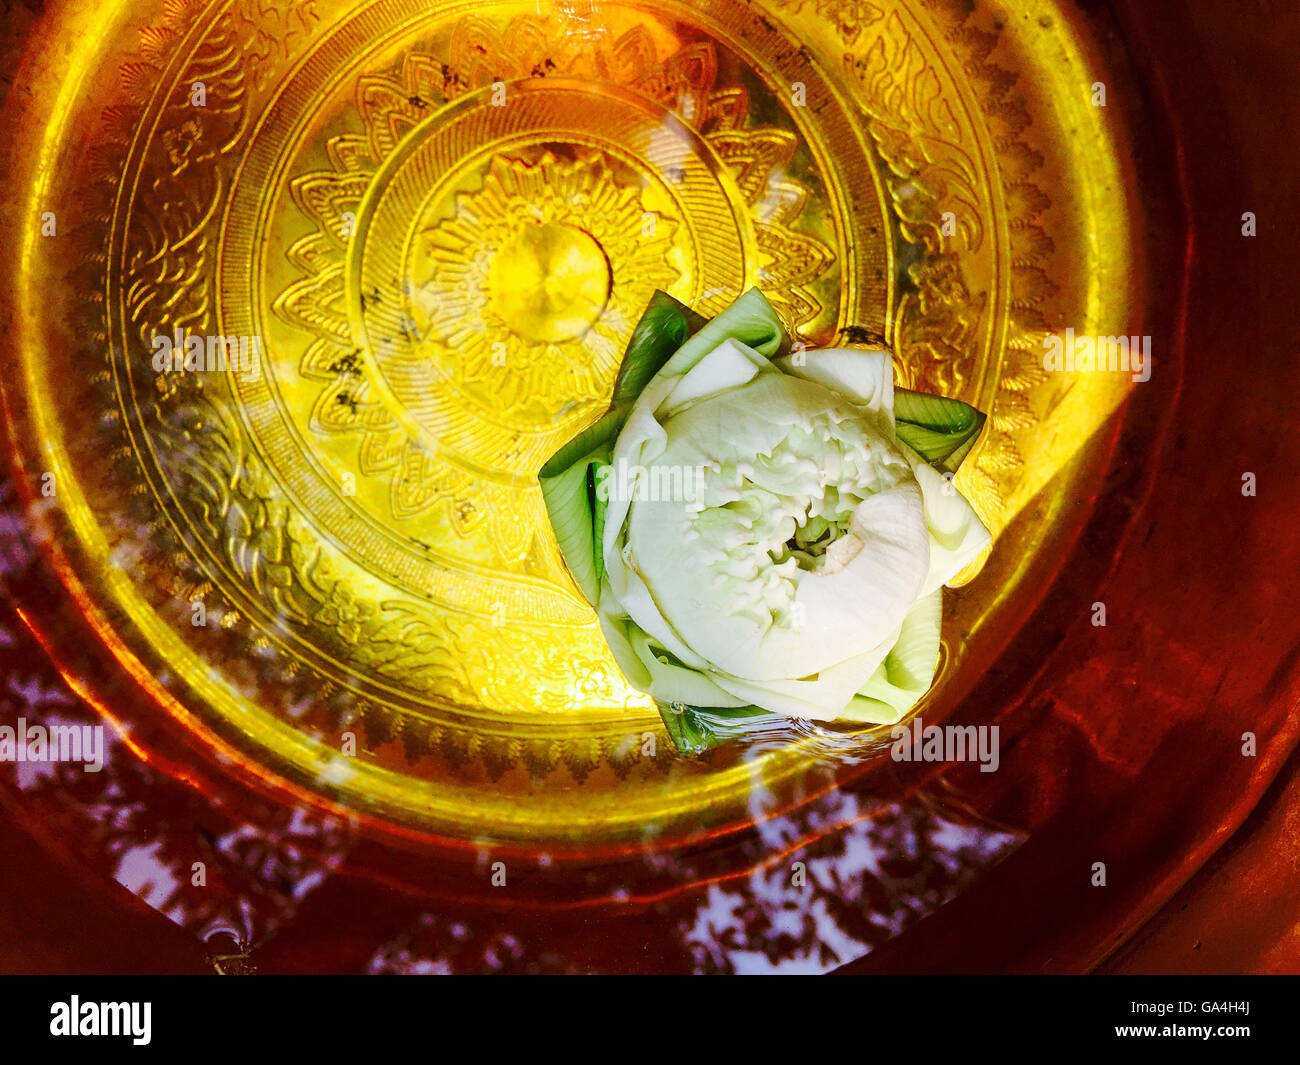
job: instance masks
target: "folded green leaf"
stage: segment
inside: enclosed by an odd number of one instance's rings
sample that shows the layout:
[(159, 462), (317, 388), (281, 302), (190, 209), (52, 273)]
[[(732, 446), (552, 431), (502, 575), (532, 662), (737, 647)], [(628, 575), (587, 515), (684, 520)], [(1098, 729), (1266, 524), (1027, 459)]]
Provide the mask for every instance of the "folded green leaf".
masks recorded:
[(902, 389), (894, 389), (894, 412), (898, 439), (912, 448), (929, 463), (942, 471), (954, 472), (971, 449), (986, 419), (985, 415), (961, 401), (945, 397)]
[(593, 445), (585, 452), (568, 457), (563, 451), (544, 466), (539, 482), (550, 521), (563, 557), (586, 599), (593, 605), (597, 604), (601, 577), (600, 538), (599, 525), (603, 524), (604, 508), (595, 489), (600, 467), (610, 464), (612, 443), (626, 418), (608, 421), (609, 415), (591, 429), (602, 429), (597, 438), (613, 430), (607, 442), (587, 440)]
[(782, 353), (788, 346), (788, 339), (779, 316), (764, 295), (756, 287), (748, 290), (721, 313), (702, 326), (662, 367), (664, 373), (681, 374), (692, 368), (698, 361), (724, 341), (730, 339), (744, 344), (770, 359)]
[(707, 320), (663, 291), (657, 289), (631, 336), (614, 386), (613, 405), (634, 402), (649, 382), (675, 352), (706, 324)]
[(751, 734), (758, 728), (786, 723), (786, 719), (753, 706), (729, 708), (717, 707), (695, 707), (680, 703), (657, 702), (658, 707), (667, 732), (679, 753), (689, 756), (694, 756), (717, 747), (730, 740)]

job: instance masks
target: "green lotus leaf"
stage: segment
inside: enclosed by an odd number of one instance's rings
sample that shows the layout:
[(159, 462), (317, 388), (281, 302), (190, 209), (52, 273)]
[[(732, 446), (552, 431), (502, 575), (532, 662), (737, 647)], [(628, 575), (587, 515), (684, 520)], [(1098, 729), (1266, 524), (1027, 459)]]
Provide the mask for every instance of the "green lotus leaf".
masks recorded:
[(697, 756), (733, 740), (751, 735), (758, 729), (782, 723), (786, 719), (752, 706), (730, 708), (693, 706), (681, 703), (658, 703), (660, 715), (670, 738), (678, 752), (687, 756)]
[(911, 447), (936, 469), (954, 473), (973, 445), (986, 419), (984, 414), (956, 399), (896, 388), (894, 392), (894, 410), (898, 438)]

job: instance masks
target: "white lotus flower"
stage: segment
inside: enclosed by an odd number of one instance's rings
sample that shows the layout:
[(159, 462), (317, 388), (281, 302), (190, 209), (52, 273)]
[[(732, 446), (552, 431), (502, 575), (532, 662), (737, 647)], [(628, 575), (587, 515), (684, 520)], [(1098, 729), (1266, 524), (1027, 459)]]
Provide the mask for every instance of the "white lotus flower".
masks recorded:
[[(893, 723), (929, 688), (939, 657), (940, 589), (989, 543), (990, 534), (949, 479), (898, 436), (891, 360), (883, 350), (823, 349), (776, 357), (785, 335), (756, 327), (767, 302), (754, 290), (678, 348), (643, 385), (634, 400), (611, 409), (612, 423), (551, 461), (541, 478), (561, 546), (594, 605), (606, 640), (629, 682), (657, 698), (667, 714), (683, 710), (764, 711), (791, 718)], [(577, 484), (574, 469), (598, 483), (591, 509), (589, 574), (564, 512)], [(608, 490), (613, 472), (637, 470), (635, 490)], [(909, 423), (908, 434), (918, 441), (937, 431)], [(644, 491), (645, 481), (684, 488), (681, 492)], [(909, 392), (910, 405), (946, 402)], [(973, 441), (973, 429), (960, 440), (963, 455)], [(576, 464), (574, 453), (599, 440)]]

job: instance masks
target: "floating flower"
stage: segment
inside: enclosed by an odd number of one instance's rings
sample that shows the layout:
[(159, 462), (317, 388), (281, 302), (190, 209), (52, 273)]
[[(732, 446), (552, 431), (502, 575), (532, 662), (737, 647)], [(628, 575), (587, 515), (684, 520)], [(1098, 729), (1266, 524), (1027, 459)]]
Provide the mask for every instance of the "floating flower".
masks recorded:
[(598, 617), (605, 638), (629, 683), (655, 698), (678, 750), (693, 754), (775, 716), (808, 720), (895, 723), (932, 684), (940, 652), (940, 589), (989, 543), (990, 535), (950, 478), (978, 435), (984, 416), (956, 400), (894, 389), (889, 353), (855, 349), (792, 350), (772, 306), (753, 288), (710, 322), (658, 292), (632, 335), (607, 414), (557, 453), (539, 473), (543, 494), (564, 560)]

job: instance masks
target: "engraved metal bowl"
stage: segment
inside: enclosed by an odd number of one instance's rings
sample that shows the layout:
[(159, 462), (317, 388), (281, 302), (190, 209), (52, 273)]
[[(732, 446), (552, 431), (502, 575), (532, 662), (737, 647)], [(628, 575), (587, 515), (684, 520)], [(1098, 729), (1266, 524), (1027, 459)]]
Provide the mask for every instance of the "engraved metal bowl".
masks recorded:
[[(926, 776), (898, 778), (880, 733), (856, 733), (842, 762), (806, 736), (695, 761), (676, 756), (649, 700), (626, 685), (556, 551), (534, 479), (541, 462), (603, 410), (629, 330), (656, 287), (709, 314), (758, 284), (799, 338), (818, 346), (884, 338), (902, 384), (964, 399), (990, 416), (957, 481), (996, 538), (945, 600), (942, 672), (918, 711), (927, 721), (1004, 722), (998, 684), (1021, 692), (1055, 645), (1031, 625), (1087, 616), (1100, 555), (1120, 553), (1165, 449), (1184, 370), (1180, 316), (1182, 253), (1176, 175), (1144, 122), (1158, 107), (1105, 25), (1041, 0), (991, 5), (942, 0), (547, 2), (165, 0), (144, 4), (69, 0), (31, 29), (6, 107), (8, 208), (3, 392), (14, 482), (42, 553), (44, 577), (14, 589), (23, 617), (79, 696), (126, 729), (141, 760), (207, 786), (219, 778), (337, 817), (398, 848), (485, 848), (600, 864), (648, 848), (706, 844), (844, 787), (910, 795)], [(1044, 339), (1069, 328), (1081, 335), (1156, 335), (1154, 376), (1044, 370)], [(158, 353), (199, 340), (189, 363), (160, 365)]]
[(962, 398), (989, 414), (988, 428), (958, 481), (999, 539), (982, 573), (948, 604), (943, 672), (921, 712), (940, 717), (984, 669), (1086, 515), (1086, 507), (1029, 506), (1049, 482), (1056, 500), (1088, 495), (1104, 454), (1095, 437), (1133, 385), (1124, 375), (1047, 375), (1042, 337), (1070, 323), (1079, 333), (1125, 334), (1142, 313), (1128, 192), (1135, 181), (1112, 119), (1068, 73), (1086, 45), (1051, 17), (996, 25), (939, 4), (697, 4), (374, 4), (167, 3), (152, 9), (85, 8), (68, 60), (45, 74), (65, 104), (46, 125), (25, 127), (25, 224), (11, 235), (18, 258), (9, 399), (27, 477), (49, 472), (58, 492), (46, 518), (65, 582), (142, 695), (214, 744), (348, 806), (445, 837), (613, 844), (685, 824), (721, 827), (744, 815), (756, 770), (779, 793), (818, 763), (797, 739), (748, 759), (696, 765), (675, 756), (648, 700), (625, 684), (557, 553), (534, 479), (541, 462), (602, 411), (629, 331), (655, 287), (711, 312), (754, 283), (769, 293), (791, 329), (814, 346), (885, 336), (907, 385)]

